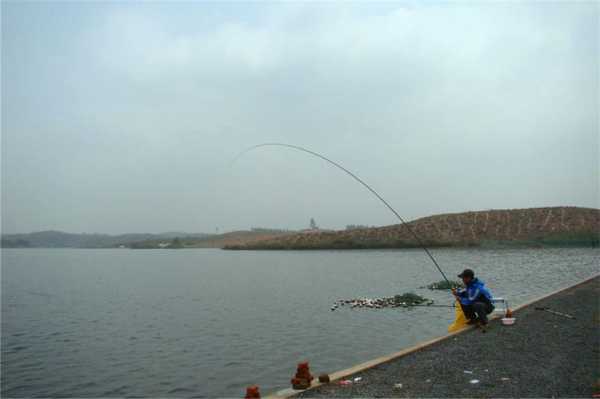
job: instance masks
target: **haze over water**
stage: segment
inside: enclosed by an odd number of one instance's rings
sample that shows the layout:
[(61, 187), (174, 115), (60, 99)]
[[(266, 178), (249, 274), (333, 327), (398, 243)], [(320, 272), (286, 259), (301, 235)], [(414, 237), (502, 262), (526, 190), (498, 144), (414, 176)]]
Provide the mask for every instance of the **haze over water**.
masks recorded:
[(344, 228), (347, 224), (384, 225), (396, 222), (359, 184), (323, 162), (289, 150), (268, 148), (248, 154), (232, 167), (228, 164), (241, 150), (263, 142), (282, 142), (305, 147), (328, 156), (356, 173), (386, 198), (406, 220), (442, 213), (476, 210), (557, 206), (599, 206), (599, 2), (593, 2), (299, 2), (32, 2), (2, 1), (2, 233), (50, 230), (110, 233), (181, 231), (210, 233), (257, 227), (304, 229), (312, 216), (322, 228)]
[[(29, 250), (2, 250), (2, 358), (1, 379), (2, 397), (45, 396), (95, 397), (106, 396), (155, 396), (178, 397), (205, 396), (242, 396), (245, 386), (258, 383), (264, 393), (287, 386), (297, 362), (308, 359), (314, 372), (331, 372), (397, 350), (423, 340), (444, 334), (453, 317), (453, 309), (437, 308), (329, 311), (334, 300), (364, 296), (389, 296), (410, 291), (435, 299), (437, 304), (451, 304), (448, 293), (417, 288), (442, 278), (421, 250), (278, 252), (232, 252), (216, 250), (161, 251), (41, 249)], [(449, 276), (465, 267), (471, 267), (486, 281), (496, 296), (507, 297), (513, 306), (597, 273), (598, 249), (555, 249), (479, 250), (437, 249), (432, 251)]]
[[(382, 226), (397, 222), (383, 205), (353, 180), (318, 159), (285, 149), (261, 148), (229, 164), (241, 150), (266, 141), (304, 146), (337, 161), (372, 185), (406, 220), (449, 212), (556, 206), (598, 207), (600, 202), (599, 31), (600, 3), (596, 2), (151, 2), (35, 2), (1, 1), (1, 234), (56, 230), (74, 233), (225, 232), (253, 228), (305, 229), (312, 217), (322, 229), (342, 229), (348, 225)], [(333, 301), (360, 296), (388, 296), (414, 290), (443, 304), (452, 303), (447, 293), (416, 289), (441, 278), (423, 251), (228, 252), (216, 250), (167, 251), (6, 249), (2, 251), (1, 393), (2, 397), (241, 396), (247, 384), (260, 384), (263, 393), (287, 386), (298, 361), (309, 359), (314, 373), (334, 371), (444, 333), (454, 314), (445, 308), (329, 311)], [(468, 266), (476, 270), (496, 293), (516, 304), (596, 273), (599, 253), (594, 249), (434, 250), (449, 277)]]

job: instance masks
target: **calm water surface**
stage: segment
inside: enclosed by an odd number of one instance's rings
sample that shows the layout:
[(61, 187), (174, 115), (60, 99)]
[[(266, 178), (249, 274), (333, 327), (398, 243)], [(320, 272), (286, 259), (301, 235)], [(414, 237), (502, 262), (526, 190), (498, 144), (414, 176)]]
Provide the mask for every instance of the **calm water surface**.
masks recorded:
[[(440, 304), (451, 304), (448, 293), (417, 288), (441, 278), (421, 250), (394, 251), (232, 252), (217, 250), (134, 250), (10, 249), (2, 251), (1, 393), (3, 397), (46, 396), (96, 397), (119, 396), (185, 397), (242, 396), (247, 385), (258, 383), (263, 393), (286, 387), (298, 361), (309, 359), (314, 373), (337, 370), (443, 334), (453, 318), (452, 309), (436, 308), (329, 311), (336, 299), (364, 296), (385, 296), (412, 291), (435, 299)], [(435, 255), (449, 276), (468, 266), (475, 269), (497, 296), (505, 296), (514, 305), (598, 273), (598, 249), (525, 249), (521, 250), (434, 250)]]

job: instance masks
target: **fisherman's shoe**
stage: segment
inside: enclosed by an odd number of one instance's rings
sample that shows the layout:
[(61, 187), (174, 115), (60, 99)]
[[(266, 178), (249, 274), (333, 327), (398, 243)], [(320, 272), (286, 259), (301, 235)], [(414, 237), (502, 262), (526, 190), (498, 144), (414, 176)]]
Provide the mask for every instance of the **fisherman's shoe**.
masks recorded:
[(486, 333), (487, 329), (487, 322), (478, 322), (477, 327), (477, 328), (481, 330), (482, 333)]

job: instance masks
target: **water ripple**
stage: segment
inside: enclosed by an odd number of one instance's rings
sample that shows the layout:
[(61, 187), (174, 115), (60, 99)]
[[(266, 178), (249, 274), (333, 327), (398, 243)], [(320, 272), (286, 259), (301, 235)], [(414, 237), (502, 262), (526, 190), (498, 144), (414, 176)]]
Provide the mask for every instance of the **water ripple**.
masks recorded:
[[(314, 373), (335, 371), (444, 333), (454, 314), (442, 308), (374, 311), (341, 309), (332, 313), (328, 308), (336, 299), (360, 296), (385, 296), (410, 291), (435, 299), (439, 304), (452, 302), (447, 293), (416, 289), (440, 278), (421, 251), (368, 251), (260, 252), (236, 253), (210, 250), (184, 251), (170, 254), (144, 251), (3, 250), (1, 395), (18, 397), (45, 396), (98, 397), (102, 396), (163, 397), (241, 397), (247, 385), (258, 383), (263, 393), (286, 387), (298, 361), (309, 360)], [(435, 256), (449, 275), (470, 266), (486, 281), (495, 294), (518, 304), (596, 274), (600, 251), (591, 249), (483, 250), (435, 249)]]

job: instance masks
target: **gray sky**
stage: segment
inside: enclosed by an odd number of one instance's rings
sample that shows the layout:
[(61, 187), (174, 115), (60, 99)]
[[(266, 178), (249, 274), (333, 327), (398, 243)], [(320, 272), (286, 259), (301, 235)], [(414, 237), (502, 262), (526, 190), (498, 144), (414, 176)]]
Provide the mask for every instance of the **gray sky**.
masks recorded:
[(599, 207), (599, 3), (591, 2), (458, 4), (380, 3), (268, 3), (2, 2), (2, 226), (4, 234), (49, 229), (82, 232), (216, 231), (256, 226), (305, 228), (311, 216), (323, 227), (340, 228), (348, 224), (382, 225), (396, 223), (392, 215), (353, 180), (319, 160), (287, 149), (263, 148), (245, 155), (230, 168), (230, 160), (244, 148), (270, 140), (305, 146), (335, 159), (365, 179), (408, 219), (442, 212), (563, 205)]

